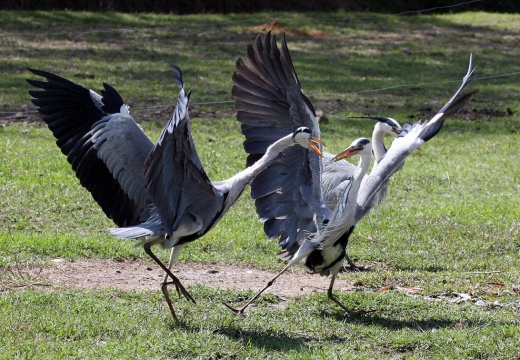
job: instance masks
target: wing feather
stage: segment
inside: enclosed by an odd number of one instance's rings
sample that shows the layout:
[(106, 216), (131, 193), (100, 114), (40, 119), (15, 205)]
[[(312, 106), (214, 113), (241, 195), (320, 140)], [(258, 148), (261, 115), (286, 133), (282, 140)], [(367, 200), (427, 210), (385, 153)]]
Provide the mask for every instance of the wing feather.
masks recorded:
[[(244, 148), (249, 155), (247, 163), (248, 167), (264, 154), (268, 146), (301, 126), (308, 127), (318, 138), (320, 133), (314, 109), (311, 102), (303, 93), (291, 59), (284, 35), (282, 35), (280, 51), (276, 42), (276, 37), (268, 33), (264, 37), (258, 36), (253, 45), (248, 45), (246, 52), (247, 65), (241, 58), (236, 63), (236, 70), (233, 76), (234, 85), (232, 93), (235, 98), (235, 106), (238, 121), (242, 122), (242, 132), (245, 137)], [(258, 216), (264, 223), (264, 231), (269, 239), (279, 238), (279, 243), (282, 248), (290, 247), (307, 236), (307, 232), (316, 230), (315, 212), (319, 213), (323, 205), (321, 190), (321, 161), (317, 154), (299, 146), (286, 148), (251, 184), (251, 195), (255, 202)]]
[(159, 138), (148, 158), (145, 167), (145, 176), (147, 180), (148, 191), (162, 220), (167, 237), (172, 234), (180, 225), (185, 215), (195, 218), (203, 224), (203, 228), (195, 236), (200, 236), (211, 228), (223, 209), (224, 196), (215, 188), (204, 170), (196, 151), (191, 134), (188, 112), (189, 94), (186, 94), (182, 85), (174, 113)]
[(399, 170), (407, 156), (436, 135), (440, 130), (446, 118), (454, 114), (466, 104), (477, 91), (461, 95), (461, 91), (473, 80), (471, 77), (474, 71), (472, 67), (472, 57), (470, 56), (469, 66), (466, 74), (463, 78), (461, 86), (435, 116), (429, 121), (424, 123), (418, 122), (412, 125), (405, 124), (399, 137), (394, 140), (390, 148), (383, 159), (376, 166), (369, 176), (365, 176), (361, 184), (357, 200), (356, 221), (358, 221), (367, 214), (370, 203), (384, 182), (388, 180), (393, 174)]
[[(111, 119), (118, 118), (118, 113), (125, 106), (121, 98), (115, 89), (106, 84), (101, 96), (82, 86), (55, 74), (40, 70), (28, 69), (33, 73), (46, 79), (47, 81), (28, 79), (28, 83), (41, 90), (30, 90), (29, 92), (33, 97), (32, 101), (37, 107), (47, 125), (57, 140), (56, 143), (71, 165), (82, 185), (86, 188), (108, 217), (112, 219), (118, 227), (137, 224), (144, 210), (144, 205), (129, 196), (125, 191), (124, 184), (119, 184), (99, 154), (101, 146), (95, 144), (93, 128), (101, 122), (109, 123)], [(142, 133), (138, 143), (116, 144), (124, 148), (147, 152), (154, 145)], [(135, 176), (142, 178), (142, 161), (140, 171), (135, 171)], [(107, 149), (113, 145), (109, 141), (105, 141)], [(136, 127), (134, 120), (129, 118)]]

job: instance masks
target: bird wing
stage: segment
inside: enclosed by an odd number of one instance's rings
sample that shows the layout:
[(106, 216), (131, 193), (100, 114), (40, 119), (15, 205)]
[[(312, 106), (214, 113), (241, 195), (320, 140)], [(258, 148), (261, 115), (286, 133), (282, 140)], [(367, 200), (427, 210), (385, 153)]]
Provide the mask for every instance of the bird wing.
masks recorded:
[(46, 78), (47, 81), (27, 79), (28, 83), (43, 90), (29, 90), (33, 102), (57, 140), (57, 144), (66, 156), (81, 184), (86, 188), (108, 217), (118, 226), (126, 226), (139, 223), (146, 205), (145, 182), (142, 174), (144, 162), (153, 145), (128, 113), (127, 108), (117, 91), (108, 84), (104, 84), (104, 90), (99, 94), (60, 76), (45, 71), (29, 69), (34, 74)]
[(406, 157), (433, 137), (439, 132), (446, 118), (454, 114), (464, 106), (477, 91), (461, 95), (461, 91), (474, 79), (470, 78), (474, 71), (472, 67), (472, 58), (470, 55), (469, 67), (460, 87), (450, 99), (434, 117), (430, 121), (423, 123), (417, 122), (412, 125), (405, 124), (399, 137), (394, 140), (390, 148), (382, 160), (375, 167), (369, 176), (365, 176), (359, 190), (357, 202), (356, 221), (359, 221), (367, 212), (367, 208), (375, 195), (381, 187), (393, 174), (399, 170)]
[(179, 227), (186, 216), (191, 217), (191, 221), (203, 224), (202, 234), (210, 229), (218, 218), (223, 208), (224, 194), (216, 190), (203, 168), (199, 158), (191, 135), (190, 124), (188, 114), (189, 93), (185, 93), (181, 78), (179, 78), (182, 85), (174, 112), (172, 116), (163, 130), (145, 165), (145, 176), (147, 181), (148, 191), (163, 223), (166, 236), (170, 235)]
[[(250, 166), (264, 154), (268, 146), (282, 137), (294, 132), (296, 128), (303, 126), (308, 127), (316, 137), (320, 138), (320, 132), (314, 109), (311, 102), (303, 93), (291, 59), (284, 34), (281, 39), (281, 49), (277, 48), (276, 37), (267, 32), (263, 40), (259, 35), (253, 45), (248, 45), (246, 55), (248, 66), (241, 58), (236, 61), (236, 70), (233, 76), (234, 86), (231, 94), (235, 97), (235, 106), (238, 121), (242, 123), (241, 129), (245, 137), (244, 149), (249, 154), (246, 165)], [(321, 185), (322, 162), (318, 155), (312, 151), (299, 146), (293, 146), (284, 150), (251, 184), (251, 195), (255, 202), (258, 216), (264, 223), (264, 230), (270, 240), (279, 237), (279, 245), (285, 248), (302, 242), (308, 233), (316, 230), (315, 215), (328, 211), (323, 204)]]

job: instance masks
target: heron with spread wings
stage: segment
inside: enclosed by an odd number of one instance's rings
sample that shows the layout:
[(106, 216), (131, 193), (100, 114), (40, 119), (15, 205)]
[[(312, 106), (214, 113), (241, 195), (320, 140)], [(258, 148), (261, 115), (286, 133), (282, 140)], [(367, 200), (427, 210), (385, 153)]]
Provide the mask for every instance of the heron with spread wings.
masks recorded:
[[(204, 170), (197, 154), (191, 133), (188, 112), (190, 93), (185, 91), (180, 68), (173, 67), (176, 73), (175, 79), (181, 87), (173, 114), (163, 130), (156, 144), (152, 143), (131, 116), (127, 106), (114, 88), (105, 83), (100, 95), (93, 91), (60, 76), (45, 71), (28, 69), (35, 74), (47, 80), (26, 80), (33, 86), (43, 90), (29, 90), (33, 102), (57, 140), (57, 144), (71, 165), (82, 185), (88, 190), (107, 216), (120, 228), (111, 229), (112, 234), (122, 238), (139, 239), (145, 251), (166, 273), (161, 288), (173, 317), (177, 318), (168, 294), (167, 285), (174, 284), (179, 294), (194, 302), (177, 277), (170, 270), (180, 251), (186, 244), (199, 238), (212, 229), (236, 201), (259, 172), (267, 166), (281, 151), (294, 145), (320, 153), (321, 140), (313, 136), (307, 127), (298, 127), (272, 140), (254, 165), (223, 181), (212, 182)], [(150, 248), (156, 244), (172, 249), (168, 266), (158, 259)]]
[[(379, 161), (369, 176), (365, 176), (368, 166), (371, 144), (367, 139), (358, 139), (344, 151), (332, 159), (336, 161), (359, 153), (362, 158), (353, 175), (333, 202), (326, 202), (327, 196), (326, 191), (334, 188), (323, 186), (323, 164), (321, 158), (303, 148), (285, 149), (251, 184), (251, 195), (255, 202), (258, 217), (264, 224), (264, 231), (269, 239), (277, 239), (282, 251), (279, 256), (289, 262), (285, 268), (240, 309), (227, 307), (240, 314), (288, 268), (297, 263), (301, 263), (311, 271), (323, 275), (331, 275), (328, 297), (351, 315), (365, 314), (365, 311), (352, 311), (338, 301), (332, 292), (334, 281), (345, 256), (345, 249), (356, 224), (367, 212), (369, 206), (393, 173), (399, 170), (408, 155), (438, 133), (446, 117), (460, 109), (469, 99), (472, 94), (458, 96), (470, 81), (473, 71), (470, 58), (469, 68), (460, 87), (449, 101), (429, 122), (406, 125), (386, 154)], [(281, 49), (277, 48), (276, 37), (268, 33), (263, 38), (258, 36), (254, 44), (247, 47), (246, 56), (248, 65), (241, 59), (237, 60), (233, 91), (238, 121), (242, 122), (242, 131), (246, 139), (244, 148), (248, 155), (248, 165), (253, 164), (262, 154), (275, 137), (288, 132), (298, 126), (306, 126), (319, 137), (320, 131), (312, 103), (303, 93), (288, 50), (284, 34), (281, 39)]]

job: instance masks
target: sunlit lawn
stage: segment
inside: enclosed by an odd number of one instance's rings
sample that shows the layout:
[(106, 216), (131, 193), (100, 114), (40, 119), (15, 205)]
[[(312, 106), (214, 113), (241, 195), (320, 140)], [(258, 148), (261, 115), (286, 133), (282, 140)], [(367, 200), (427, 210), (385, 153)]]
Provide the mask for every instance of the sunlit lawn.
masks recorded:
[[(357, 291), (336, 291), (348, 307), (378, 310), (361, 319), (348, 319), (320, 292), (283, 301), (269, 294), (243, 319), (224, 310), (221, 299), (238, 304), (253, 293), (192, 286), (189, 290), (199, 303), (175, 300), (183, 324), (174, 324), (159, 291), (129, 292), (110, 290), (91, 291), (66, 288), (50, 291), (48, 287), (26, 286), (24, 291), (13, 290), (20, 285), (29, 285), (34, 279), (13, 276), (8, 267), (18, 264), (44, 264), (53, 258), (148, 259), (141, 249), (107, 234), (112, 225), (77, 179), (48, 129), (39, 124), (27, 91), (28, 67), (48, 69), (98, 91), (105, 81), (116, 87), (154, 142), (168, 118), (179, 90), (167, 65), (172, 62), (182, 68), (187, 88), (192, 88), (193, 134), (201, 160), (213, 180), (224, 179), (244, 168), (245, 160), (239, 123), (234, 119), (231, 94), (233, 66), (264, 23), (274, 19), (286, 30), (289, 48), (304, 91), (330, 120), (321, 127), (330, 152), (339, 152), (355, 138), (370, 135), (373, 122), (345, 119), (350, 115), (386, 115), (405, 123), (432, 116), (458, 87), (472, 51), (479, 78), (519, 72), (520, 16), (480, 13), (412, 17), (339, 13), (171, 16), (57, 12), (47, 13), (0, 12), (0, 84), (0, 154), (0, 358), (112, 357), (175, 358), (459, 358), (516, 358), (520, 339), (520, 226), (519, 107), (520, 83), (518, 75), (476, 80), (469, 88), (481, 91), (458, 117), (447, 122), (439, 135), (408, 159), (405, 169), (394, 177), (388, 202), (358, 226), (347, 251), (359, 263), (372, 265), (371, 271), (340, 275), (352, 281)], [(179, 261), (214, 262), (278, 270), (284, 265), (274, 256), (278, 245), (267, 242), (247, 193), (214, 230), (182, 251)], [(398, 85), (414, 85), (369, 92)], [(169, 252), (159, 252), (166, 261)]]

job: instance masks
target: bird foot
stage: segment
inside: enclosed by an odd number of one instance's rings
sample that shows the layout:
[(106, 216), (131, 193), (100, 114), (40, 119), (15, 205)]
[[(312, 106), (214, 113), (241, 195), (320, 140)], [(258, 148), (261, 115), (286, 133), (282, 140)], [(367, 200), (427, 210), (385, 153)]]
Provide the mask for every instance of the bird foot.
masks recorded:
[(245, 306), (239, 309), (233, 307), (224, 302), (221, 303), (228, 308), (230, 310), (236, 314), (243, 315), (244, 315)]
[(373, 266), (356, 265), (352, 263), (347, 266), (343, 265), (343, 267), (342, 265), (339, 271), (340, 273), (351, 272), (362, 272), (370, 270)]
[(180, 297), (184, 296), (187, 299), (191, 301), (196, 304), (196, 302), (193, 298), (187, 291), (184, 287), (180, 282), (171, 281), (169, 282), (164, 282), (161, 284), (161, 288), (163, 292), (164, 293), (167, 287), (167, 286), (172, 284), (175, 285), (176, 290)]

